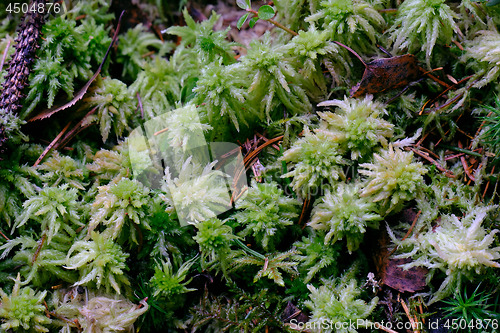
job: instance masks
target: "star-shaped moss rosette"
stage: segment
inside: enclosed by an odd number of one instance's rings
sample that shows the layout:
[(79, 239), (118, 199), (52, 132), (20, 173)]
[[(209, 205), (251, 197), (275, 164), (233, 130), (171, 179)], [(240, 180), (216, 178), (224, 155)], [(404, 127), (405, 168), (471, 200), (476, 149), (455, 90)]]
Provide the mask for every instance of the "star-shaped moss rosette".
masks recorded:
[(21, 288), (20, 274), (18, 275), (10, 296), (1, 289), (0, 290), (1, 301), (0, 306), (0, 317), (2, 330), (12, 330), (15, 332), (49, 332), (49, 329), (44, 326), (51, 323), (51, 319), (45, 316), (45, 307), (43, 304), (47, 291), (37, 292), (28, 286)]

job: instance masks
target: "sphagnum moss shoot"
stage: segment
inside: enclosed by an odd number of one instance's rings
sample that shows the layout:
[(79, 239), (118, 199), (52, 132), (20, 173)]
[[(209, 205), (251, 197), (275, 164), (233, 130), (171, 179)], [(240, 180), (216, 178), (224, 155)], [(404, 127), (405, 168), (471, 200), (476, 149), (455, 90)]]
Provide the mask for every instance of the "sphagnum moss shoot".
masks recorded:
[[(213, 8), (201, 0), (197, 9), (181, 7), (185, 2), (136, 1), (127, 14), (142, 21), (141, 25), (122, 19), (118, 37), (98, 77), (74, 105), (38, 121), (31, 118), (69, 101), (96, 71), (109, 46), (120, 13), (105, 0), (53, 3), (60, 10), (44, 17), (28, 14), (22, 23), (13, 3), (0, 4), (0, 35), (2, 98), (0, 109), (0, 326), (13, 332), (141, 331), (269, 331), (290, 332), (327, 322), (337, 326), (350, 320), (362, 323), (351, 332), (385, 321), (393, 325), (407, 316), (400, 310), (387, 318), (385, 305), (394, 303), (384, 273), (395, 261), (372, 258), (374, 247), (384, 240), (381, 222), (390, 233), (385, 245), (393, 257), (404, 260), (403, 267), (430, 273), (413, 277), (428, 286), (411, 302), (428, 303), (455, 316), (470, 302), (491, 310), (498, 296), (498, 158), (500, 145), (495, 141), (499, 65), (499, 5), (495, 1), (454, 3), (442, 0), (408, 0), (402, 3), (356, 0), (274, 0), (274, 6), (245, 0), (223, 1)], [(397, 54), (409, 53), (433, 74), (397, 93), (386, 90), (373, 96), (344, 97), (361, 77), (359, 62), (334, 42), (344, 43), (366, 59), (384, 57), (378, 45)], [(211, 141), (229, 141), (233, 148), (221, 154), (204, 145)], [(379, 292), (362, 281), (367, 275), (384, 287)], [(472, 326), (471, 314), (485, 315), (473, 309), (461, 316)], [(491, 298), (481, 296), (482, 290), (496, 290)], [(411, 222), (411, 211), (421, 212)], [(481, 292), (468, 296), (480, 284)], [(399, 283), (414, 283), (399, 276)], [(46, 156), (33, 166), (46, 149)]]

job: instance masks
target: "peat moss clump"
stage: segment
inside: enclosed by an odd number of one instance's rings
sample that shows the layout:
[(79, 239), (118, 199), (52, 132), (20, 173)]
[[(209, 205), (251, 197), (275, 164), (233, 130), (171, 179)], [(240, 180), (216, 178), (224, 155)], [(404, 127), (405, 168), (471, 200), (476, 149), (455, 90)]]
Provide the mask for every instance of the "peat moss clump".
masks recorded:
[[(499, 7), (495, 2), (408, 0), (401, 3), (365, 0), (275, 0), (272, 5), (245, 0), (204, 3), (131, 1), (118, 27), (119, 12), (105, 0), (62, 2), (59, 13), (45, 16), (45, 25), (21, 24), (21, 17), (0, 4), (0, 50), (4, 56), (2, 100), (20, 104), (13, 109), (0, 104), (0, 256), (0, 326), (5, 330), (36, 332), (122, 331), (135, 329), (142, 332), (166, 331), (293, 332), (297, 322), (312, 327), (321, 323), (363, 322), (355, 331), (408, 320), (420, 324), (434, 309), (471, 324), (471, 311), (461, 311), (467, 302), (482, 306), (492, 318), (497, 314), (499, 253), (498, 190), (498, 79), (500, 71)], [(31, 41), (30, 68), (20, 74), (27, 86), (20, 85), (6, 63), (19, 64), (16, 56), (26, 45), (11, 45), (36, 27), (44, 38)], [(373, 72), (388, 74), (387, 82), (374, 74), (370, 80), (360, 80)], [(415, 294), (408, 291), (407, 285), (426, 286)], [(373, 95), (362, 95), (362, 91), (380, 91)], [(356, 98), (347, 96), (357, 86)]]

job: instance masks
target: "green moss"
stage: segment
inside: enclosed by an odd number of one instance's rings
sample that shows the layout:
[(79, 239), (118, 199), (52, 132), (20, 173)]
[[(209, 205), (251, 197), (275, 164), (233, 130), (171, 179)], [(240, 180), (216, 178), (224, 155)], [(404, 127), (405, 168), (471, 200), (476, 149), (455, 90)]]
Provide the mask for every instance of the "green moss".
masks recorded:
[[(384, 306), (364, 294), (353, 269), (341, 275), (343, 267), (356, 257), (366, 277), (374, 244), (364, 235), (383, 220), (389, 224), (397, 258), (405, 258), (405, 268), (417, 266), (430, 270), (422, 296), (440, 311), (444, 305), (436, 301), (481, 282), (486, 291), (496, 288), (499, 257), (496, 208), (498, 200), (494, 107), (485, 119), (482, 104), (494, 106), (499, 63), (497, 30), (499, 6), (467, 0), (457, 4), (436, 0), (408, 0), (403, 2), (351, 0), (274, 0), (272, 19), (294, 31), (276, 30), (261, 19), (254, 28), (229, 29), (224, 0), (206, 21), (206, 0), (190, 10), (180, 8), (186, 1), (135, 0), (121, 24), (117, 45), (113, 46), (98, 78), (74, 105), (38, 121), (29, 118), (67, 101), (92, 77), (102, 60), (116, 28), (117, 7), (104, 0), (65, 1), (60, 12), (48, 17), (26, 91), (21, 115), (0, 109), (0, 233), (2, 301), (0, 321), (14, 331), (77, 331), (117, 331), (153, 332), (160, 330), (203, 331), (292, 331), (291, 318), (299, 313), (311, 315), (309, 325), (363, 320), (365, 324), (386, 321)], [(389, 103), (396, 91), (353, 99), (343, 96), (360, 78), (363, 67), (350, 68), (357, 61), (334, 41), (342, 42), (366, 59), (386, 58), (377, 48), (379, 44), (397, 53), (410, 53), (437, 70), (431, 74), (447, 84), (439, 84), (422, 74), (425, 79), (410, 84), (399, 98)], [(9, 80), (8, 63), (21, 14), (7, 15), (7, 5), (0, 5), (0, 53), (7, 57), (0, 77)], [(32, 300), (16, 320), (7, 309), (11, 297), (22, 295), (23, 285)], [(231, 190), (253, 178), (252, 186), (232, 197)], [(421, 212), (414, 224), (406, 218), (406, 209)], [(217, 140), (232, 148), (227, 152), (212, 151)], [(53, 150), (32, 166), (59, 133)], [(394, 79), (404, 81), (404, 58), (396, 58), (401, 75)], [(245, 171), (237, 179), (232, 163), (245, 164)], [(54, 295), (44, 308), (38, 307), (46, 295)], [(238, 6), (250, 9), (246, 0), (238, 0)], [(484, 302), (485, 308), (493, 303), (496, 295)], [(14, 283), (20, 293), (7, 292)], [(395, 309), (393, 320), (402, 319)], [(18, 282), (8, 281), (19, 273)], [(125, 275), (128, 269), (139, 274)]]
[(318, 192), (323, 181), (334, 183), (338, 180), (344, 178), (344, 173), (341, 167), (347, 163), (342, 156), (340, 148), (338, 143), (330, 137), (320, 132), (316, 134), (312, 133), (306, 128), (303, 138), (296, 141), (290, 149), (285, 151), (280, 160), (292, 163), (292, 171), (282, 175), (283, 178), (288, 177), (293, 177), (291, 184), (294, 190), (300, 193), (303, 198), (307, 198), (312, 193)]
[(76, 235), (75, 228), (85, 226), (80, 222), (81, 214), (80, 202), (77, 202), (78, 197), (76, 189), (70, 187), (66, 184), (56, 187), (46, 187), (41, 190), (39, 194), (30, 198), (23, 203), (24, 210), (17, 220), (15, 226), (16, 228), (20, 228), (30, 220), (40, 223), (40, 228), (43, 234), (47, 236), (48, 244), (54, 236), (63, 231), (72, 237)]
[(325, 94), (327, 89), (327, 78), (323, 75), (321, 65), (325, 64), (328, 68), (334, 80), (337, 84), (344, 82), (345, 78), (350, 72), (349, 64), (344, 50), (331, 41), (328, 31), (317, 29), (315, 25), (311, 25), (307, 31), (301, 30), (286, 46), (296, 58), (297, 64), (302, 69), (301, 74), (310, 82), (309, 85), (305, 85), (309, 95), (316, 95)]
[(116, 62), (123, 64), (122, 76), (135, 78), (147, 62), (148, 55), (152, 52), (158, 52), (157, 57), (161, 57), (162, 56), (170, 51), (170, 45), (163, 42), (145, 28), (142, 24), (138, 24), (132, 29), (127, 30), (125, 35), (120, 36), (119, 41), (119, 55)]
[(439, 270), (445, 273), (446, 277), (437, 291), (432, 294), (428, 304), (433, 303), (457, 291), (461, 288), (464, 278), (472, 279), (476, 275), (484, 272), (487, 267), (500, 268), (500, 264), (496, 260), (500, 259), (500, 249), (492, 246), (495, 240), (496, 229), (489, 232), (482, 225), (486, 218), (489, 211), (496, 209), (496, 206), (486, 206), (472, 209), (460, 219), (454, 215), (442, 215), (438, 225), (422, 234), (400, 241), (396, 240), (392, 233), (391, 237), (394, 242), (406, 250), (396, 257), (402, 258), (413, 257), (414, 261), (402, 266), (407, 269), (416, 266), (424, 266), (434, 271)]
[(241, 63), (242, 67), (247, 70), (252, 79), (249, 91), (254, 97), (256, 102), (260, 104), (259, 109), (264, 110), (268, 121), (271, 117), (271, 111), (281, 105), (285, 106), (289, 112), (295, 115), (305, 113), (311, 110), (312, 106), (306, 93), (302, 86), (302, 78), (291, 62), (290, 55), (291, 50), (273, 41), (270, 34), (266, 33), (260, 40), (253, 40), (250, 44), (246, 56), (242, 58)]
[(21, 142), (25, 142), (29, 139), (26, 135), (22, 133), (21, 128), (26, 122), (21, 119), (15, 114), (11, 112), (8, 112), (4, 110), (0, 110), (0, 127), (2, 127), (4, 131), (4, 135), (10, 138), (10, 142), (13, 144), (20, 144)]
[(85, 186), (89, 185), (86, 181), (88, 176), (88, 173), (81, 163), (71, 157), (60, 154), (56, 151), (40, 165), (36, 169), (40, 171), (40, 179), (46, 184), (52, 186), (67, 184), (72, 188), (75, 188), (79, 190), (85, 190)]
[(132, 173), (128, 151), (125, 144), (116, 145), (112, 150), (101, 149), (92, 156), (92, 163), (87, 165), (86, 168), (94, 174), (94, 179), (98, 185), (104, 185), (109, 182), (116, 183), (123, 177), (127, 177)]
[(318, 114), (322, 120), (320, 128), (315, 132), (320, 132), (330, 137), (335, 141), (339, 143), (341, 149), (346, 152), (350, 152), (352, 160), (365, 159), (370, 156), (372, 151), (379, 145), (386, 147), (388, 138), (392, 137), (394, 126), (382, 118), (387, 112), (383, 104), (378, 102), (373, 101), (373, 97), (370, 94), (361, 100), (344, 98), (344, 100), (334, 100), (321, 102), (318, 106), (337, 106), (335, 113), (329, 112), (319, 112)]
[[(166, 193), (161, 196), (168, 206), (169, 211), (176, 210), (178, 215), (181, 220), (189, 224), (195, 224), (214, 218), (220, 213), (227, 210), (230, 205), (230, 199), (225, 179), (226, 175), (219, 170), (214, 169), (216, 161), (203, 166), (189, 156), (182, 164), (177, 166), (177, 171), (167, 166), (162, 189)], [(178, 172), (178, 175), (174, 176), (174, 172)], [(188, 196), (190, 200), (185, 200)]]
[(185, 293), (196, 290), (192, 288), (187, 288), (186, 285), (190, 283), (191, 279), (185, 280), (190, 268), (194, 263), (193, 259), (180, 266), (176, 273), (173, 272), (173, 268), (170, 260), (165, 261), (155, 267), (155, 272), (150, 282), (155, 290), (154, 296), (160, 295), (168, 298)]
[(299, 203), (295, 199), (286, 197), (276, 183), (258, 183), (252, 179), (252, 185), (247, 192), (245, 197), (236, 203), (236, 209), (243, 209), (232, 216), (245, 228), (239, 234), (242, 238), (251, 235), (256, 241), (265, 251), (274, 250), (276, 246), (282, 239), (288, 226), (292, 225), (294, 220), (299, 216)]
[[(17, 154), (9, 159), (4, 161), (0, 161), (3, 165), (0, 169), (0, 174), (2, 178), (2, 182), (0, 184), (0, 216), (3, 222), (10, 227), (13, 222), (15, 222), (22, 211), (23, 201), (36, 194), (36, 185), (33, 181), (33, 177), (37, 177), (37, 173), (33, 168), (23, 165), (21, 165), (19, 160), (25, 153), (25, 147), (20, 147)], [(9, 168), (7, 167), (7, 163), (13, 165)]]
[(104, 332), (109, 331), (124, 331), (133, 329), (133, 326), (138, 317), (148, 311), (149, 306), (146, 300), (141, 300), (139, 305), (137, 305), (125, 299), (121, 299), (116, 297), (97, 296), (90, 299), (84, 307), (80, 310), (81, 316), (79, 316), (78, 320), (81, 324), (82, 328), (88, 331), (100, 331)]
[(377, 36), (385, 25), (385, 20), (371, 4), (362, 0), (343, 0), (339, 1), (333, 0), (324, 0), (319, 2), (318, 10), (314, 13), (306, 18), (306, 22), (321, 22), (323, 29), (329, 32), (331, 40), (337, 41), (350, 46), (356, 50), (364, 52), (372, 49), (377, 40)]
[(110, 292), (112, 288), (117, 294), (121, 294), (121, 289), (130, 285), (128, 278), (123, 273), (127, 268), (125, 261), (129, 254), (122, 251), (121, 247), (110, 238), (95, 232), (91, 232), (91, 240), (87, 241), (75, 241), (67, 253), (66, 264), (66, 269), (79, 270), (80, 278), (74, 285), (93, 285), (98, 289), (104, 287), (106, 292)]
[(466, 42), (466, 51), (462, 57), (462, 61), (470, 61), (470, 65), (476, 72), (474, 79), (474, 87), (480, 88), (491, 82), (496, 81), (500, 74), (500, 34), (495, 30), (483, 30), (478, 32), (475, 38)]
[(87, 123), (97, 122), (100, 130), (103, 142), (106, 142), (110, 133), (113, 132), (117, 137), (121, 137), (126, 131), (130, 129), (133, 118), (134, 119), (136, 107), (134, 99), (130, 94), (125, 83), (117, 79), (103, 78), (99, 77), (92, 88), (87, 97), (83, 100), (85, 104), (80, 108), (90, 110), (96, 108), (95, 113), (86, 119)]
[(52, 237), (49, 244), (43, 235), (41, 239), (35, 239), (30, 236), (21, 236), (10, 240), (0, 247), (4, 251), (1, 257), (4, 258), (18, 246), (21, 246), (15, 252), (12, 258), (13, 262), (21, 265), (20, 272), (24, 279), (22, 285), (30, 284), (37, 287), (42, 288), (51, 283), (62, 280), (69, 283), (73, 283), (78, 279), (74, 272), (69, 271), (64, 268), (66, 261), (66, 255), (74, 239), (66, 235), (60, 233)]
[(309, 283), (316, 275), (327, 276), (339, 276), (339, 269), (337, 264), (339, 257), (341, 254), (341, 245), (338, 243), (333, 245), (329, 243), (325, 244), (325, 235), (323, 231), (315, 232), (314, 229), (308, 237), (303, 237), (301, 241), (293, 243), (299, 252), (299, 254), (295, 257), (300, 260), (299, 271), (302, 273), (307, 275), (302, 282)]
[(248, 125), (248, 120), (257, 115), (257, 112), (250, 103), (247, 102), (248, 97), (248, 82), (244, 68), (238, 64), (227, 66), (222, 66), (222, 59), (202, 69), (196, 86), (193, 90), (196, 95), (192, 102), (198, 105), (203, 104), (210, 122), (218, 122), (220, 117), (224, 118), (228, 117), (238, 131), (240, 127), (240, 123)]
[(45, 308), (42, 303), (47, 293), (46, 291), (38, 293), (29, 287), (20, 288), (20, 279), (19, 274), (13, 289), (11, 295), (6, 294), (4, 291), (0, 289), (0, 295), (2, 298), (2, 302), (0, 306), (0, 317), (3, 322), (1, 326), (2, 330), (7, 330), (11, 329), (16, 332), (50, 332), (44, 325), (50, 324), (51, 320), (44, 315)]
[(100, 186), (98, 189), (98, 193), (92, 206), (90, 221), (88, 227), (88, 237), (96, 229), (99, 224), (105, 225), (106, 229), (102, 234), (113, 239), (119, 238), (124, 229), (130, 236), (130, 241), (137, 244), (137, 231), (135, 225), (150, 229), (146, 216), (146, 208), (149, 204), (149, 190), (137, 181), (124, 178), (115, 184)]
[(367, 177), (367, 183), (364, 187), (360, 195), (362, 197), (369, 197), (374, 202), (380, 202), (382, 215), (391, 211), (400, 209), (403, 203), (414, 198), (417, 194), (418, 189), (422, 186), (423, 182), (422, 175), (428, 172), (421, 162), (413, 162), (413, 153), (404, 151), (399, 148), (394, 148), (390, 144), (388, 150), (384, 150), (379, 154), (374, 154), (374, 163), (361, 163), (359, 172)]
[(181, 44), (185, 47), (192, 49), (191, 55), (198, 57), (201, 62), (207, 65), (219, 59), (226, 65), (235, 62), (234, 57), (234, 52), (230, 49), (236, 43), (231, 43), (226, 40), (226, 36), (229, 29), (218, 31), (214, 31), (214, 26), (221, 16), (213, 12), (209, 19), (196, 23), (185, 8), (183, 11), (183, 16), (187, 26), (175, 26), (167, 29), (166, 33), (181, 37)]
[(444, 0), (410, 0), (403, 3), (398, 9), (398, 16), (389, 31), (391, 40), (394, 41), (393, 47), (399, 50), (408, 49), (409, 52), (414, 52), (419, 46), (425, 53), (425, 57), (428, 69), (431, 69), (430, 61), (432, 52), (436, 43), (445, 44), (450, 44), (455, 34), (461, 34), (456, 22), (458, 18), (457, 14), (446, 4)]
[(212, 218), (196, 224), (197, 232), (193, 238), (199, 246), (202, 260), (202, 267), (206, 268), (210, 267), (222, 272), (227, 279), (229, 277), (227, 270), (231, 264), (230, 256), (232, 241), (238, 237), (234, 234), (232, 228), (223, 221), (215, 218)]
[(351, 252), (357, 250), (362, 240), (368, 226), (378, 228), (378, 222), (383, 218), (376, 212), (377, 208), (375, 203), (365, 198), (359, 196), (360, 188), (360, 184), (350, 184), (340, 183), (330, 191), (327, 191), (320, 201), (317, 201), (313, 210), (311, 219), (308, 225), (315, 229), (321, 230), (325, 232), (324, 244), (333, 244), (338, 240), (346, 239), (348, 251)]
[(149, 62), (145, 64), (143, 70), (139, 72), (135, 80), (129, 88), (129, 93), (133, 96), (139, 96), (142, 102), (144, 115), (140, 116), (147, 119), (151, 119), (168, 111), (173, 109), (175, 102), (180, 99), (182, 88), (178, 72), (180, 68), (176, 68), (175, 63), (171, 60), (169, 61), (161, 57), (156, 57), (154, 61)]
[[(334, 328), (336, 323), (342, 323), (351, 322), (362, 323), (356, 327), (360, 328), (369, 325), (370, 321), (366, 319), (374, 309), (378, 301), (378, 297), (375, 297), (368, 303), (359, 298), (361, 292), (354, 278), (349, 278), (349, 274), (346, 273), (339, 281), (331, 280), (324, 280), (322, 285), (318, 288), (312, 285), (308, 285), (310, 300), (305, 302), (306, 306), (311, 309), (312, 313), (311, 317), (308, 323), (313, 327), (322, 327), (322, 323), (329, 322)], [(337, 332), (357, 332), (356, 329), (345, 328), (341, 325), (341, 329), (336, 329)]]
[(66, 93), (68, 97), (72, 97), (74, 90), (73, 78), (70, 72), (63, 64), (64, 60), (61, 56), (53, 55), (50, 52), (45, 58), (41, 58), (34, 64), (34, 72), (32, 81), (30, 83), (30, 90), (27, 96), (27, 100), (31, 102), (26, 113), (30, 112), (45, 98), (47, 102), (47, 107), (52, 107), (54, 103), (55, 97), (61, 89)]

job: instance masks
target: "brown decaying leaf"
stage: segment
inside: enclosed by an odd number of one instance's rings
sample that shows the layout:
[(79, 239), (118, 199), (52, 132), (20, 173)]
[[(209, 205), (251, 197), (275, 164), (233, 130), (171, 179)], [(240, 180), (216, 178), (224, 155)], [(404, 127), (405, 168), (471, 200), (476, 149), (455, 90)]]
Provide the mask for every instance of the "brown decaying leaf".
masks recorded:
[(383, 92), (387, 90), (395, 89), (404, 87), (420, 78), (420, 73), (417, 59), (412, 54), (407, 54), (405, 55), (387, 58), (376, 59), (366, 64), (362, 79), (350, 90), (350, 97), (358, 97), (367, 94), (373, 94)]
[(411, 54), (386, 58), (376, 59), (366, 64), (363, 59), (353, 50), (347, 46), (336, 41), (335, 43), (345, 48), (358, 58), (364, 64), (365, 68), (362, 78), (350, 91), (350, 97), (358, 97), (367, 94), (373, 94), (383, 92), (387, 90), (400, 88), (406, 86), (412, 82), (418, 80), (422, 75), (416, 57)]
[(282, 314), (281, 315), (281, 319), (284, 323), (288, 323), (293, 319), (295, 319), (297, 323), (304, 323), (308, 321), (309, 317), (305, 314), (297, 307), (292, 303), (293, 302), (288, 301), (287, 305)]
[(68, 108), (72, 106), (83, 97), (92, 83), (97, 77), (99, 75), (112, 47), (116, 42), (117, 40), (122, 18), (125, 12), (126, 11), (122, 11), (121, 15), (120, 15), (116, 29), (111, 42), (100, 65), (95, 73), (91, 78), (75, 95), (73, 99), (64, 105), (49, 109), (42, 112), (36, 116), (28, 120), (30, 122), (47, 118), (58, 112)]
[[(386, 230), (380, 230), (378, 238), (378, 249), (374, 254), (374, 261), (378, 275), (382, 284), (386, 285), (400, 292), (410, 292), (412, 293), (423, 289), (426, 285), (426, 277), (428, 270), (422, 267), (414, 267), (407, 270), (403, 270), (400, 265), (411, 262), (411, 258), (401, 259), (396, 259), (390, 258), (391, 253), (388, 252), (389, 241), (389, 237)], [(409, 209), (402, 212), (400, 218), (411, 222), (414, 220), (417, 215), (413, 210)]]
[(388, 258), (386, 264), (386, 265), (381, 273), (381, 281), (386, 285), (400, 292), (410, 292), (412, 293), (424, 289), (426, 285), (425, 278), (428, 272), (427, 268), (419, 267), (413, 267), (407, 270), (404, 270), (399, 266), (411, 262), (411, 258), (397, 259)]

